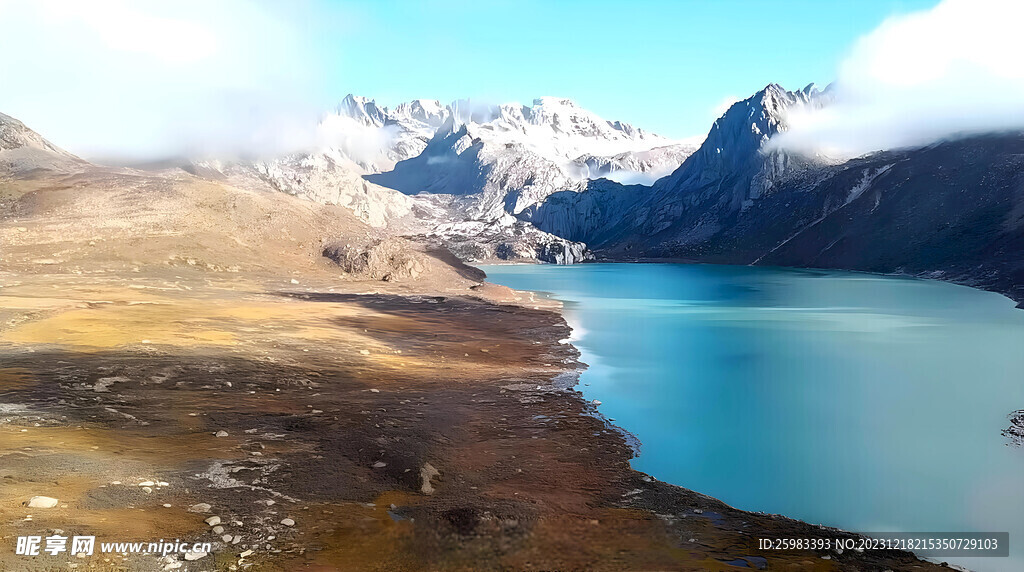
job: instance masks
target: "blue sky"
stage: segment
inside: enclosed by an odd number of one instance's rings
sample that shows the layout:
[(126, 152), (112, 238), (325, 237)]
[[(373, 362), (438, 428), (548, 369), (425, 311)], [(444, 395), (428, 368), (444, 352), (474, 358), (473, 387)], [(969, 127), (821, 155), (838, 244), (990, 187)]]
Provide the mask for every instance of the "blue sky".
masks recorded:
[(794, 90), (814, 81), (823, 85), (835, 79), (838, 65), (857, 38), (873, 30), (887, 17), (933, 6), (935, 1), (885, 0), (834, 1), (810, 0), (762, 1), (750, 0), (697, 1), (573, 2), (514, 1), (472, 2), (463, 1), (324, 3), (322, 13), (335, 13), (338, 33), (316, 33), (314, 43), (338, 62), (327, 78), (337, 93), (353, 91), (389, 103), (420, 97), (445, 101), (468, 96), (527, 103), (538, 95), (566, 96), (606, 118), (624, 120), (675, 138), (704, 133), (717, 115), (716, 110), (726, 98), (744, 98), (772, 81)]
[[(548, 1), (388, 0), (344, 1), (216, 0), (0, 0), (5, 32), (0, 37), (1, 112), (20, 118), (58, 144), (86, 157), (123, 156), (149, 157), (186, 153), (196, 149), (271, 151), (300, 143), (303, 130), (350, 92), (372, 97), (387, 105), (414, 98), (451, 100), (467, 97), (493, 102), (529, 101), (541, 95), (567, 96), (608, 119), (623, 120), (670, 137), (702, 136), (728, 100), (747, 97), (772, 81), (790, 89), (833, 81), (856, 42), (891, 17), (933, 7), (936, 0), (724, 0)], [(977, 25), (989, 27), (990, 16), (978, 11)]]

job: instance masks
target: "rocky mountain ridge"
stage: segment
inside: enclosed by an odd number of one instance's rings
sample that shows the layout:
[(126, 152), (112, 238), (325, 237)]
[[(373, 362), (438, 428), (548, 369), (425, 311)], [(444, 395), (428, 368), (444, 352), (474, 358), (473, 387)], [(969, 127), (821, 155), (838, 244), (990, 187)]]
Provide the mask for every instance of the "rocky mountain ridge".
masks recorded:
[(1024, 133), (997, 133), (939, 142), (925, 147), (882, 152), (842, 162), (823, 156), (806, 156), (773, 144), (773, 137), (787, 129), (786, 114), (796, 106), (821, 106), (830, 103), (830, 90), (819, 91), (811, 87), (792, 93), (772, 84), (754, 96), (732, 106), (713, 126), (704, 144), (673, 173), (650, 188), (620, 185), (610, 181), (591, 182), (583, 192), (556, 192), (520, 216), (546, 232), (588, 245), (601, 258), (617, 260), (672, 259), (737, 264), (764, 264), (904, 273), (948, 280), (1003, 292), (1018, 301), (1024, 300), (1024, 170)]
[[(729, 108), (712, 126), (703, 144), (672, 172), (649, 186), (588, 177), (615, 174), (611, 162), (638, 172), (654, 169), (651, 155), (681, 157), (658, 137), (624, 124), (600, 120), (566, 100), (545, 97), (531, 106), (487, 106), (465, 101), (447, 105), (420, 99), (388, 109), (366, 98), (346, 97), (335, 116), (374, 133), (390, 133), (387, 163), (361, 163), (341, 146), (260, 161), (203, 161), (185, 165), (191, 174), (259, 192), (283, 192), (317, 202), (346, 207), (370, 227), (425, 243), (446, 245), (466, 261), (510, 260), (573, 263), (590, 259), (594, 250), (603, 260), (682, 259), (713, 262), (829, 267), (933, 276), (998, 290), (1022, 300), (1022, 265), (1014, 249), (1021, 239), (1020, 133), (981, 135), (914, 149), (895, 150), (846, 161), (792, 152), (776, 142), (792, 110), (827, 106), (833, 98), (829, 88), (787, 91), (773, 84)], [(0, 159), (12, 169), (78, 169), (82, 163), (4, 115)], [(609, 145), (631, 148), (613, 155), (600, 155)], [(379, 141), (354, 131), (351, 140)], [(568, 159), (585, 148), (599, 152)], [(572, 165), (588, 174), (571, 173)]]
[[(594, 196), (586, 192), (551, 196), (523, 216), (543, 230), (584, 241), (594, 247), (601, 247), (631, 235), (644, 235), (653, 242), (698, 240), (717, 231), (719, 218), (726, 218), (749, 207), (760, 197), (771, 192), (775, 182), (788, 175), (828, 164), (819, 158), (808, 158), (768, 147), (772, 137), (787, 128), (786, 115), (789, 109), (798, 106), (824, 106), (830, 101), (830, 90), (820, 91), (812, 84), (799, 91), (789, 92), (773, 83), (748, 99), (735, 103), (714, 123), (702, 145), (671, 174), (659, 180), (648, 190), (599, 182), (588, 185), (587, 191), (594, 190)], [(614, 204), (615, 208), (603, 210), (594, 201), (598, 197)], [(635, 216), (623, 217), (625, 210), (635, 210)]]
[(22, 172), (40, 169), (68, 171), (83, 163), (79, 158), (53, 144), (15, 118), (0, 113), (0, 171)]

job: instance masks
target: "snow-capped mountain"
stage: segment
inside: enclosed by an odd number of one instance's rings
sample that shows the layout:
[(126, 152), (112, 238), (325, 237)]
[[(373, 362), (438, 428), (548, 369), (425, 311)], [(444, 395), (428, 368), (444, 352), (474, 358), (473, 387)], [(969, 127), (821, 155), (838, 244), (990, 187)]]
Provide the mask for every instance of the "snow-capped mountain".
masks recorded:
[(399, 105), (399, 109), (420, 109), (420, 114), (396, 113), (390, 125), (400, 125), (404, 133), (421, 132), (438, 120), (444, 119), (419, 155), (397, 163), (393, 170), (366, 177), (371, 181), (412, 195), (421, 192), (476, 196), (464, 213), (467, 218), (496, 220), (505, 213), (516, 215), (555, 192), (582, 189), (587, 180), (604, 177), (622, 180), (653, 180), (675, 168), (695, 149), (691, 144), (673, 141), (622, 122), (607, 121), (567, 99), (544, 97), (535, 100), (531, 106), (516, 104), (480, 105), (467, 100), (457, 101), (443, 109), (434, 101), (424, 113), (417, 105)]
[[(787, 91), (774, 83), (750, 97), (732, 105), (712, 126), (702, 145), (671, 174), (659, 180), (646, 192), (639, 192), (634, 188), (590, 184), (597, 191), (595, 196), (580, 193), (554, 196), (523, 213), (523, 218), (532, 221), (541, 229), (597, 245), (623, 240), (628, 236), (641, 236), (652, 242), (679, 241), (699, 241), (720, 229), (720, 220), (751, 206), (756, 199), (770, 192), (777, 181), (788, 175), (806, 170), (822, 163), (821, 159), (795, 155), (768, 145), (773, 136), (787, 128), (786, 114), (795, 107), (827, 105), (831, 98), (830, 90), (819, 90), (812, 84), (799, 91)], [(593, 200), (599, 194), (601, 202), (613, 202), (617, 207), (608, 211)], [(623, 208), (635, 210), (635, 216), (619, 218)]]
[[(774, 84), (731, 106), (714, 124), (694, 154), (628, 125), (604, 121), (564, 100), (540, 99), (531, 106), (494, 106), (417, 100), (388, 109), (364, 98), (348, 97), (325, 122), (353, 126), (317, 150), (267, 160), (192, 162), (183, 168), (196, 175), (267, 192), (283, 192), (347, 207), (366, 222), (398, 235), (445, 246), (467, 261), (502, 259), (574, 263), (597, 255), (604, 259), (668, 258), (740, 264), (768, 264), (911, 273), (990, 288), (1024, 301), (1024, 220), (1020, 173), (1024, 171), (1024, 132), (992, 133), (845, 160), (790, 150), (782, 143), (791, 113), (831, 104), (830, 89), (787, 91)], [(87, 164), (58, 148), (17, 121), (0, 114), (0, 178), (32, 168), (70, 172)], [(651, 174), (686, 155), (680, 166), (650, 186), (617, 182), (615, 173)]]
[(619, 121), (608, 121), (589, 111), (580, 107), (570, 99), (551, 97), (542, 97), (534, 100), (531, 106), (514, 103), (490, 106), (475, 105), (469, 101), (461, 101), (451, 104), (456, 125), (467, 125), (486, 143), (497, 145), (518, 144), (554, 162), (571, 161), (583, 156), (612, 156), (627, 152), (638, 152), (677, 143), (668, 139)]
[(683, 188), (707, 188), (729, 179), (730, 207), (736, 208), (770, 190), (772, 180), (786, 170), (797, 157), (778, 149), (769, 149), (768, 144), (773, 136), (787, 129), (787, 116), (790, 110), (799, 107), (821, 107), (831, 101), (831, 89), (821, 91), (813, 83), (798, 91), (788, 91), (776, 84), (771, 84), (752, 97), (734, 104), (713, 125), (700, 149), (666, 180), (659, 182), (660, 187), (667, 190)]
[(510, 141), (498, 144), (487, 142), (480, 133), (487, 130), (476, 123), (458, 123), (450, 117), (418, 156), (398, 163), (392, 171), (366, 176), (368, 180), (410, 195), (421, 193), (443, 194), (468, 197), (460, 203), (464, 218), (496, 220), (506, 213), (517, 214), (528, 204), (532, 204), (557, 191), (582, 188), (582, 181), (569, 176), (559, 164), (522, 143)]
[[(459, 246), (458, 251), (473, 254), (474, 259), (513, 256), (573, 263), (583, 258), (584, 247), (530, 227), (527, 221), (510, 222), (509, 215), (516, 215), (555, 192), (583, 190), (588, 180), (605, 177), (621, 180), (653, 180), (677, 167), (696, 148), (691, 143), (674, 141), (618, 121), (608, 121), (564, 98), (542, 97), (531, 105), (511, 104), (491, 105), (463, 99), (444, 106), (437, 100), (414, 100), (389, 108), (364, 97), (349, 95), (319, 123), (315, 150), (262, 161), (200, 161), (188, 167), (195, 174), (230, 180), (233, 184), (292, 193), (320, 202), (349, 206), (363, 220), (377, 227), (389, 226), (403, 233), (434, 237)], [(480, 248), (469, 248), (466, 242), (475, 242)]]
[(583, 155), (574, 160), (572, 164), (578, 171), (579, 178), (591, 180), (602, 178), (625, 184), (636, 184), (651, 185), (659, 179), (669, 174), (699, 147), (699, 144), (690, 144), (686, 142), (638, 151), (629, 151), (610, 156)]
[[(496, 150), (507, 147), (515, 147), (556, 165), (567, 179), (582, 180), (611, 176), (621, 171), (643, 177), (670, 172), (698, 147), (691, 142), (674, 141), (619, 121), (608, 121), (564, 98), (544, 97), (536, 99), (530, 106), (513, 103), (493, 105), (466, 99), (443, 105), (438, 101), (420, 99), (402, 103), (392, 108), (378, 105), (374, 100), (349, 94), (319, 125), (318, 152), (349, 159), (369, 174), (388, 172), (400, 161), (415, 158), (423, 152), (432, 139), (446, 137), (465, 126), (468, 137)], [(455, 194), (472, 194), (473, 190), (453, 185), (446, 187), (435, 182), (432, 186), (434, 191)], [(453, 151), (460, 153), (467, 145)]]
[(363, 174), (384, 172), (392, 169), (397, 162), (419, 155), (436, 132), (452, 114), (451, 108), (430, 100), (415, 100), (398, 105), (393, 110), (376, 104), (374, 100), (350, 94), (344, 98), (335, 111), (325, 116), (318, 127), (317, 153), (340, 159), (348, 159), (357, 165)]
[(591, 181), (582, 192), (557, 192), (519, 214), (540, 229), (572, 241), (585, 242), (602, 259), (668, 258), (731, 264), (754, 264), (906, 273), (970, 284), (1003, 292), (1020, 302), (1024, 299), (1024, 197), (1019, 173), (1024, 172), (1024, 133), (1001, 132), (934, 143), (925, 147), (886, 151), (848, 160), (794, 152), (778, 142), (792, 112), (831, 104), (832, 92), (812, 87), (793, 92), (773, 85), (734, 105), (714, 123), (702, 147), (669, 176), (649, 188), (623, 185), (608, 181)]

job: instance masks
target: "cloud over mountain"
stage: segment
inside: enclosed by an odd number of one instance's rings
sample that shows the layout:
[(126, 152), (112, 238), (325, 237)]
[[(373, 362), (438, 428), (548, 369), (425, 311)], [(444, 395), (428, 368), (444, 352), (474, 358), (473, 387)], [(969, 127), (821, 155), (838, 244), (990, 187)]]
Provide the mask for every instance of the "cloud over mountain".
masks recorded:
[(210, 3), (197, 0), (169, 2), (102, 0), (87, 3), (63, 0), (16, 1), (0, 0), (5, 30), (0, 36), (0, 76), (5, 86), (0, 98), (3, 110), (32, 124), (59, 144), (85, 157), (102, 158), (115, 156), (141, 159), (196, 152), (276, 152), (313, 137), (306, 125), (314, 124), (320, 111), (335, 97), (322, 98), (321, 81), (314, 71), (323, 64), (303, 35), (316, 29), (314, 22), (305, 31), (297, 24), (312, 18), (302, 5), (229, 0)]
[(796, 109), (786, 118), (790, 128), (775, 143), (792, 149), (841, 155), (859, 155), (869, 151), (919, 145), (961, 134), (1024, 128), (1024, 68), (1018, 59), (1024, 51), (1024, 37), (1018, 28), (1024, 20), (1024, 4), (1015, 0), (947, 0), (932, 9), (888, 19), (875, 30), (859, 39), (840, 67), (834, 93), (835, 103), (820, 110)]

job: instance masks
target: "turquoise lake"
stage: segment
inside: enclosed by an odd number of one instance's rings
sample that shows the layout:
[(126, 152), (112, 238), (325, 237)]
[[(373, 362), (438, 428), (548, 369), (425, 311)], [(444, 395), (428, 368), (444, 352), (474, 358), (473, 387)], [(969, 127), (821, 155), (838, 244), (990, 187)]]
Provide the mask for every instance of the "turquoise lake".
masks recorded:
[(640, 452), (632, 466), (659, 479), (710, 495), (741, 509), (770, 512), (859, 532), (918, 531), (1010, 531), (1010, 558), (946, 559), (979, 570), (1024, 570), (1024, 450), (1010, 447), (1000, 432), (1009, 425), (1007, 414), (1024, 407), (1024, 312), (1000, 295), (940, 282), (842, 272), (683, 264), (585, 264), (572, 266), (534, 265), (484, 266), (490, 281), (518, 289), (540, 291), (564, 302), (566, 319), (574, 329), (572, 340), (589, 366), (578, 387), (587, 398), (602, 401), (598, 411), (641, 440)]

